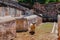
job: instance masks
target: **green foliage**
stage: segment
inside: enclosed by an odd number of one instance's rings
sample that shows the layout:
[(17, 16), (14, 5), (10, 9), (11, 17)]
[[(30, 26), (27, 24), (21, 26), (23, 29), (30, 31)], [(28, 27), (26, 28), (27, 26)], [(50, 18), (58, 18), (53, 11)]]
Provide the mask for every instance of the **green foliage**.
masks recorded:
[(18, 0), (18, 2), (24, 2), (26, 0)]
[(60, 0), (55, 0), (58, 2), (60, 2)]
[(45, 0), (38, 0), (36, 1), (42, 4), (46, 3), (45, 2)]
[(56, 0), (46, 0), (45, 3), (46, 4), (52, 2), (56, 2)]
[(60, 2), (60, 0), (22, 0), (18, 0), (18, 2), (22, 2), (27, 3), (34, 4), (35, 1), (36, 1), (42, 4), (46, 4), (52, 2)]
[(30, 3), (28, 4), (33, 5), (35, 1), (36, 0), (18, 0), (19, 3)]
[(44, 4), (46, 4), (52, 2), (60, 2), (60, 0), (37, 0), (37, 2)]

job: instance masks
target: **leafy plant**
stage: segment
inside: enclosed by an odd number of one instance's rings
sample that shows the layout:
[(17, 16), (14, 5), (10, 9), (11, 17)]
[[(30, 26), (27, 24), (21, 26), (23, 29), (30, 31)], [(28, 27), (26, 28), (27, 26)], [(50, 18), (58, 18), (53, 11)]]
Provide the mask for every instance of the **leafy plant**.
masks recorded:
[(42, 4), (46, 4), (52, 2), (60, 2), (60, 0), (18, 0), (18, 2), (22, 2), (27, 3), (34, 4), (35, 1), (36, 3), (36, 1)]
[(18, 0), (18, 2), (24, 2), (26, 0)]

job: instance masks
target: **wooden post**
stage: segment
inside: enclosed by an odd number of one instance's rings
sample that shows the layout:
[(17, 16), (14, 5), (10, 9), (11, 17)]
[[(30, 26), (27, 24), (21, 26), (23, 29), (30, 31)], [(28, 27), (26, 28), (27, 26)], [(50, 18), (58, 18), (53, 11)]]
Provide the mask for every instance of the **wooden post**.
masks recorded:
[(0, 16), (2, 16), (2, 7), (0, 7)]
[(60, 40), (60, 15), (58, 15), (58, 40)]

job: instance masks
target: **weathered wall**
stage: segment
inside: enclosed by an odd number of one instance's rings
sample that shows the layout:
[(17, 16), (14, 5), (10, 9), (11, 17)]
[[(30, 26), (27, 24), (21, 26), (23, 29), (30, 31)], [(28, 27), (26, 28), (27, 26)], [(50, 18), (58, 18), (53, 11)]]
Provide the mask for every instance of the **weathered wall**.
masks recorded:
[[(12, 18), (10, 19), (10, 17), (6, 18), (3, 17), (3, 18), (0, 18), (1, 20), (0, 20), (0, 40), (11, 40), (14, 39), (16, 37), (16, 22), (15, 22), (15, 19)], [(8, 19), (8, 20), (5, 20)], [(10, 19), (10, 20), (9, 19)], [(11, 19), (12, 19), (12, 20)]]
[(16, 19), (16, 24), (17, 26), (16, 27), (17, 31), (26, 31), (28, 26), (27, 23), (28, 22), (24, 19), (22, 18), (20, 19)]
[(14, 17), (19, 16), (23, 13), (20, 12), (22, 11), (14, 8), (8, 7), (0, 7), (0, 16), (9, 16), (9, 15)]

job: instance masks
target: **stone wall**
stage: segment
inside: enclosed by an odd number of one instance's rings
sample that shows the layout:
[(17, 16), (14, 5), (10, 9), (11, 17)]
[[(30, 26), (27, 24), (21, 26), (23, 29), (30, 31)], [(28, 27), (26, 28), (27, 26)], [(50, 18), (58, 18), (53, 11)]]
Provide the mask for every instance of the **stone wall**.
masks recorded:
[(19, 16), (23, 13), (20, 12), (22, 11), (11, 7), (0, 7), (0, 16), (10, 16), (14, 17)]
[[(13, 40), (16, 36), (16, 23), (14, 18), (8, 17), (9, 18), (5, 17), (7, 18), (1, 17), (0, 18), (0, 40)], [(11, 18), (11, 19), (10, 20), (10, 18)], [(6, 19), (7, 19), (7, 20), (6, 21)]]

